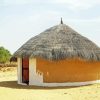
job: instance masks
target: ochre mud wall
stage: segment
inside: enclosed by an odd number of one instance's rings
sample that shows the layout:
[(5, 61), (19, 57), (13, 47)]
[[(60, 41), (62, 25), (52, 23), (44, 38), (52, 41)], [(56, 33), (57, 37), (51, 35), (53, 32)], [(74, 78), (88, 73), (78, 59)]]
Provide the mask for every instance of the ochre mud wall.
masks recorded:
[(43, 81), (46, 82), (50, 83), (57, 82), (61, 83), (64, 82), (79, 82), (90, 81), (99, 80), (100, 78), (100, 62), (97, 62), (93, 61), (95, 62), (90, 61), (86, 61), (77, 59), (63, 60), (57, 61), (53, 62), (55, 61), (50, 61), (38, 58), (36, 59), (36, 63), (37, 69), (35, 70), (42, 72), (43, 74)]

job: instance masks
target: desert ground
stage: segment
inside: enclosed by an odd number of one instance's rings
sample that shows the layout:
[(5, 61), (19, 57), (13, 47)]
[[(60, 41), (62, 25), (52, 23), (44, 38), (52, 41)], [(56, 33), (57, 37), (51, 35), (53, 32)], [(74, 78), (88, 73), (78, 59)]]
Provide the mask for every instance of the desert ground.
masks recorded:
[(50, 88), (46, 88), (34, 86), (27, 86), (23, 85), (25, 86), (19, 85), (17, 83), (17, 69), (16, 67), (14, 68), (6, 68), (6, 69), (4, 68), (0, 69), (0, 100), (100, 100), (100, 84), (88, 85), (89, 86), (73, 87), (62, 87)]

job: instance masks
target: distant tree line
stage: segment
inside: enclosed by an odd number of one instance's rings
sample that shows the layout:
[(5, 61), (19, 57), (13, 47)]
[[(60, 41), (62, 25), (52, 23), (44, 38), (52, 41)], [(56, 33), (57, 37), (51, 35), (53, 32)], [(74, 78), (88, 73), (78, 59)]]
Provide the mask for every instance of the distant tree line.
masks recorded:
[(9, 51), (3, 47), (0, 47), (0, 63), (5, 63), (10, 60), (11, 56), (11, 55), (10, 51)]

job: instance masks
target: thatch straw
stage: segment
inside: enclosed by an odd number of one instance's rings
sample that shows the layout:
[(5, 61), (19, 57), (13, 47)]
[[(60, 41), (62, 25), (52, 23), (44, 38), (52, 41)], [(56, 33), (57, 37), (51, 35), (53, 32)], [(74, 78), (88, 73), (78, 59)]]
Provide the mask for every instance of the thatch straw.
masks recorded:
[(77, 57), (82, 58), (88, 60), (93, 60), (100, 61), (100, 48), (98, 46), (88, 39), (79, 34), (68, 26), (64, 24), (60, 24), (56, 26), (50, 28), (38, 35), (32, 38), (27, 42), (20, 48), (14, 53), (14, 56), (19, 57), (20, 55), (20, 57), (24, 56), (37, 57), (41, 57), (47, 59), (53, 60), (57, 60), (69, 58), (73, 58)]

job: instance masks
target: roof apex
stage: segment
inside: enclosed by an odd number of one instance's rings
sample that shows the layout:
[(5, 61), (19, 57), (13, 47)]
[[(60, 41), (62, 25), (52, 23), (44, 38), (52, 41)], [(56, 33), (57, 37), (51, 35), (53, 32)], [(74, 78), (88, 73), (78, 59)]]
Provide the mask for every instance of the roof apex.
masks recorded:
[(61, 24), (63, 24), (63, 21), (61, 16)]

